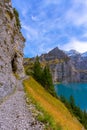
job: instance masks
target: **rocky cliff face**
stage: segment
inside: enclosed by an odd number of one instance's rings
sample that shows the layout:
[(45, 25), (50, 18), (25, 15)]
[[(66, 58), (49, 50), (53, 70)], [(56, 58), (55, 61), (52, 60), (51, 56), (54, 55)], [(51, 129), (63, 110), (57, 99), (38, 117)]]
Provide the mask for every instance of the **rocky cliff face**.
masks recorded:
[[(81, 53), (83, 54), (76, 52), (78, 53), (74, 53), (75, 51), (74, 49), (73, 54), (70, 54), (71, 51), (70, 50), (67, 54), (69, 57), (73, 65), (79, 73), (80, 77), (80, 82), (87, 82), (87, 52), (85, 53)], [(69, 54), (71, 55), (68, 55)]]
[(41, 62), (47, 62), (49, 64), (51, 72), (52, 72), (53, 81), (56, 82), (78, 82), (80, 81), (80, 77), (79, 73), (75, 68), (70, 59), (63, 51), (57, 48), (54, 48), (54, 49), (49, 52), (49, 53), (41, 55), (40, 58)]
[(74, 67), (70, 61), (66, 62), (62, 62), (61, 64), (61, 62), (57, 64), (54, 64), (50, 65), (50, 68), (52, 73), (53, 81), (56, 82), (65, 82), (63, 83), (72, 82), (79, 82), (80, 80), (80, 76), (78, 72)]
[(24, 71), (22, 63), (23, 61), (23, 51), (24, 43), (24, 39), (18, 28), (17, 23), (14, 12), (12, 7), (11, 2), (10, 0), (0, 0), (0, 99), (5, 96), (11, 93), (12, 93), (15, 88), (17, 84), (17, 79), (15, 75), (19, 76), (20, 78), (24, 76)]

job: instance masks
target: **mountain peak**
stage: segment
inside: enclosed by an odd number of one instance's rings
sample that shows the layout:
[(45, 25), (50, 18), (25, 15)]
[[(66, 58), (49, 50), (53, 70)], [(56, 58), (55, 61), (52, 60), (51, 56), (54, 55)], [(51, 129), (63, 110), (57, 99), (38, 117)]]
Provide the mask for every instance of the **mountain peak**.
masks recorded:
[(56, 47), (50, 51), (46, 54), (44, 54), (40, 57), (43, 59), (43, 58), (48, 61), (50, 60), (59, 59), (68, 59), (68, 56), (64, 53), (66, 52), (64, 52), (57, 47)]
[(48, 54), (57, 55), (59, 51), (60, 51), (58, 47), (55, 47), (55, 48), (48, 52)]

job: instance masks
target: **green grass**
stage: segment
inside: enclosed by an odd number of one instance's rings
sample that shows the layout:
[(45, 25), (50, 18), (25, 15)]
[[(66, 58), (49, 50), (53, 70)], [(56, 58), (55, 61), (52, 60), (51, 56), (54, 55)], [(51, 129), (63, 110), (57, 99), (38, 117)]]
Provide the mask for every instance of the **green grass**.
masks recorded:
[[(45, 126), (45, 128), (43, 129), (48, 130), (62, 130), (61, 126), (57, 123), (55, 122), (53, 118), (49, 113), (45, 111), (43, 107), (42, 108), (39, 102), (35, 102), (37, 101), (31, 96), (33, 95), (27, 92), (25, 86), (24, 89), (26, 93), (26, 101), (30, 106), (30, 104), (34, 104), (36, 109), (35, 111), (35, 109), (31, 111), (33, 112), (31, 113), (34, 113), (36, 119), (37, 118), (38, 121), (42, 122)], [(39, 112), (40, 113), (37, 112), (38, 110)]]
[(51, 95), (39, 84), (31, 77), (29, 79), (25, 80), (24, 79), (23, 85), (24, 83), (24, 87), (27, 94), (27, 96), (31, 96), (33, 100), (33, 102), (37, 108), (37, 109), (43, 113), (41, 116), (41, 114), (37, 116), (37, 119), (45, 123), (48, 130), (82, 130), (82, 126), (83, 127), (75, 117), (71, 115), (69, 111), (60, 100), (57, 99)]

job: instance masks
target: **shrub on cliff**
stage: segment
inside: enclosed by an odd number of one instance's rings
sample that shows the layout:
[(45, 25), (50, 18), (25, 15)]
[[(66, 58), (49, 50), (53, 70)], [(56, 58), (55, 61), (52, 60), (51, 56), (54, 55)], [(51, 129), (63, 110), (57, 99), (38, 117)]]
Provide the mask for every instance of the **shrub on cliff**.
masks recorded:
[(19, 17), (19, 15), (18, 11), (14, 8), (13, 10), (15, 15), (16, 23), (18, 28), (21, 29), (21, 25)]

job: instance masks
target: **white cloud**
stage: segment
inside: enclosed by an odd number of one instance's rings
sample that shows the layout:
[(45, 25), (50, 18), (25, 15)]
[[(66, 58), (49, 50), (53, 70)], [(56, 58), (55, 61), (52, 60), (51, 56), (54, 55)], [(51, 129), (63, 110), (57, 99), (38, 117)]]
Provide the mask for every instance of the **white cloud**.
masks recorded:
[(52, 46), (51, 48), (48, 44), (46, 47), (45, 43), (41, 43), (40, 45), (39, 43), (38, 50), (38, 54), (40, 55), (48, 52), (52, 49), (54, 48)]
[(87, 5), (87, 0), (73, 0), (73, 3), (77, 6), (78, 4), (82, 4), (85, 5), (83, 4)]
[(79, 12), (78, 12), (71, 10), (67, 13), (67, 17), (66, 15), (68, 21), (72, 23), (77, 26), (83, 25), (87, 25), (87, 14), (85, 10), (81, 15)]
[(38, 20), (36, 16), (31, 16), (31, 18), (33, 21), (37, 21)]
[[(26, 42), (25, 50), (25, 54), (29, 55), (31, 54), (32, 56), (38, 53), (39, 54), (46, 52), (47, 52), (56, 46), (58, 42), (58, 45), (61, 49), (66, 50), (75, 49), (81, 52), (87, 51), (87, 42), (81, 41), (78, 40), (77, 38), (80, 38), (80, 39), (85, 40), (87, 39), (87, 0), (69, 0), (71, 1), (63, 0), (42, 0), (39, 2), (38, 3), (33, 0), (26, 0), (26, 3), (25, 1), (17, 0), (11, 0), (14, 1), (16, 6), (18, 5), (18, 8), (21, 15), (22, 27), (24, 35), (28, 44)], [(71, 39), (71, 43), (68, 42), (70, 39)], [(78, 37), (76, 38), (77, 39), (71, 37)], [(59, 45), (60, 41), (62, 44)], [(79, 31), (80, 29), (81, 33), (77, 31)], [(64, 43), (67, 42), (69, 43), (66, 44)], [(64, 2), (67, 1), (67, 3)], [(85, 28), (84, 29), (84, 30), (81, 29)], [(20, 5), (21, 2), (21, 7)], [(70, 7), (69, 5), (70, 3)], [(76, 30), (75, 28), (76, 26)]]
[(87, 38), (87, 32), (85, 32), (82, 36), (83, 38)]
[(22, 16), (26, 18), (26, 17), (28, 10), (29, 9), (23, 8), (22, 11)]
[(72, 7), (67, 11), (66, 16), (66, 20), (72, 23), (77, 26), (84, 25), (86, 25), (87, 27), (87, 0), (82, 1), (84, 0), (73, 0), (72, 5)]
[(76, 39), (72, 39), (71, 42), (61, 46), (58, 46), (63, 50), (68, 50), (66, 51), (73, 49), (74, 49), (82, 53), (86, 51), (87, 51), (87, 42), (80, 41)]
[(28, 39), (29, 38), (28, 40), (37, 39), (39, 38), (39, 34), (38, 30), (37, 30), (33, 28), (28, 25), (22, 25), (22, 28), (26, 31), (26, 35)]

